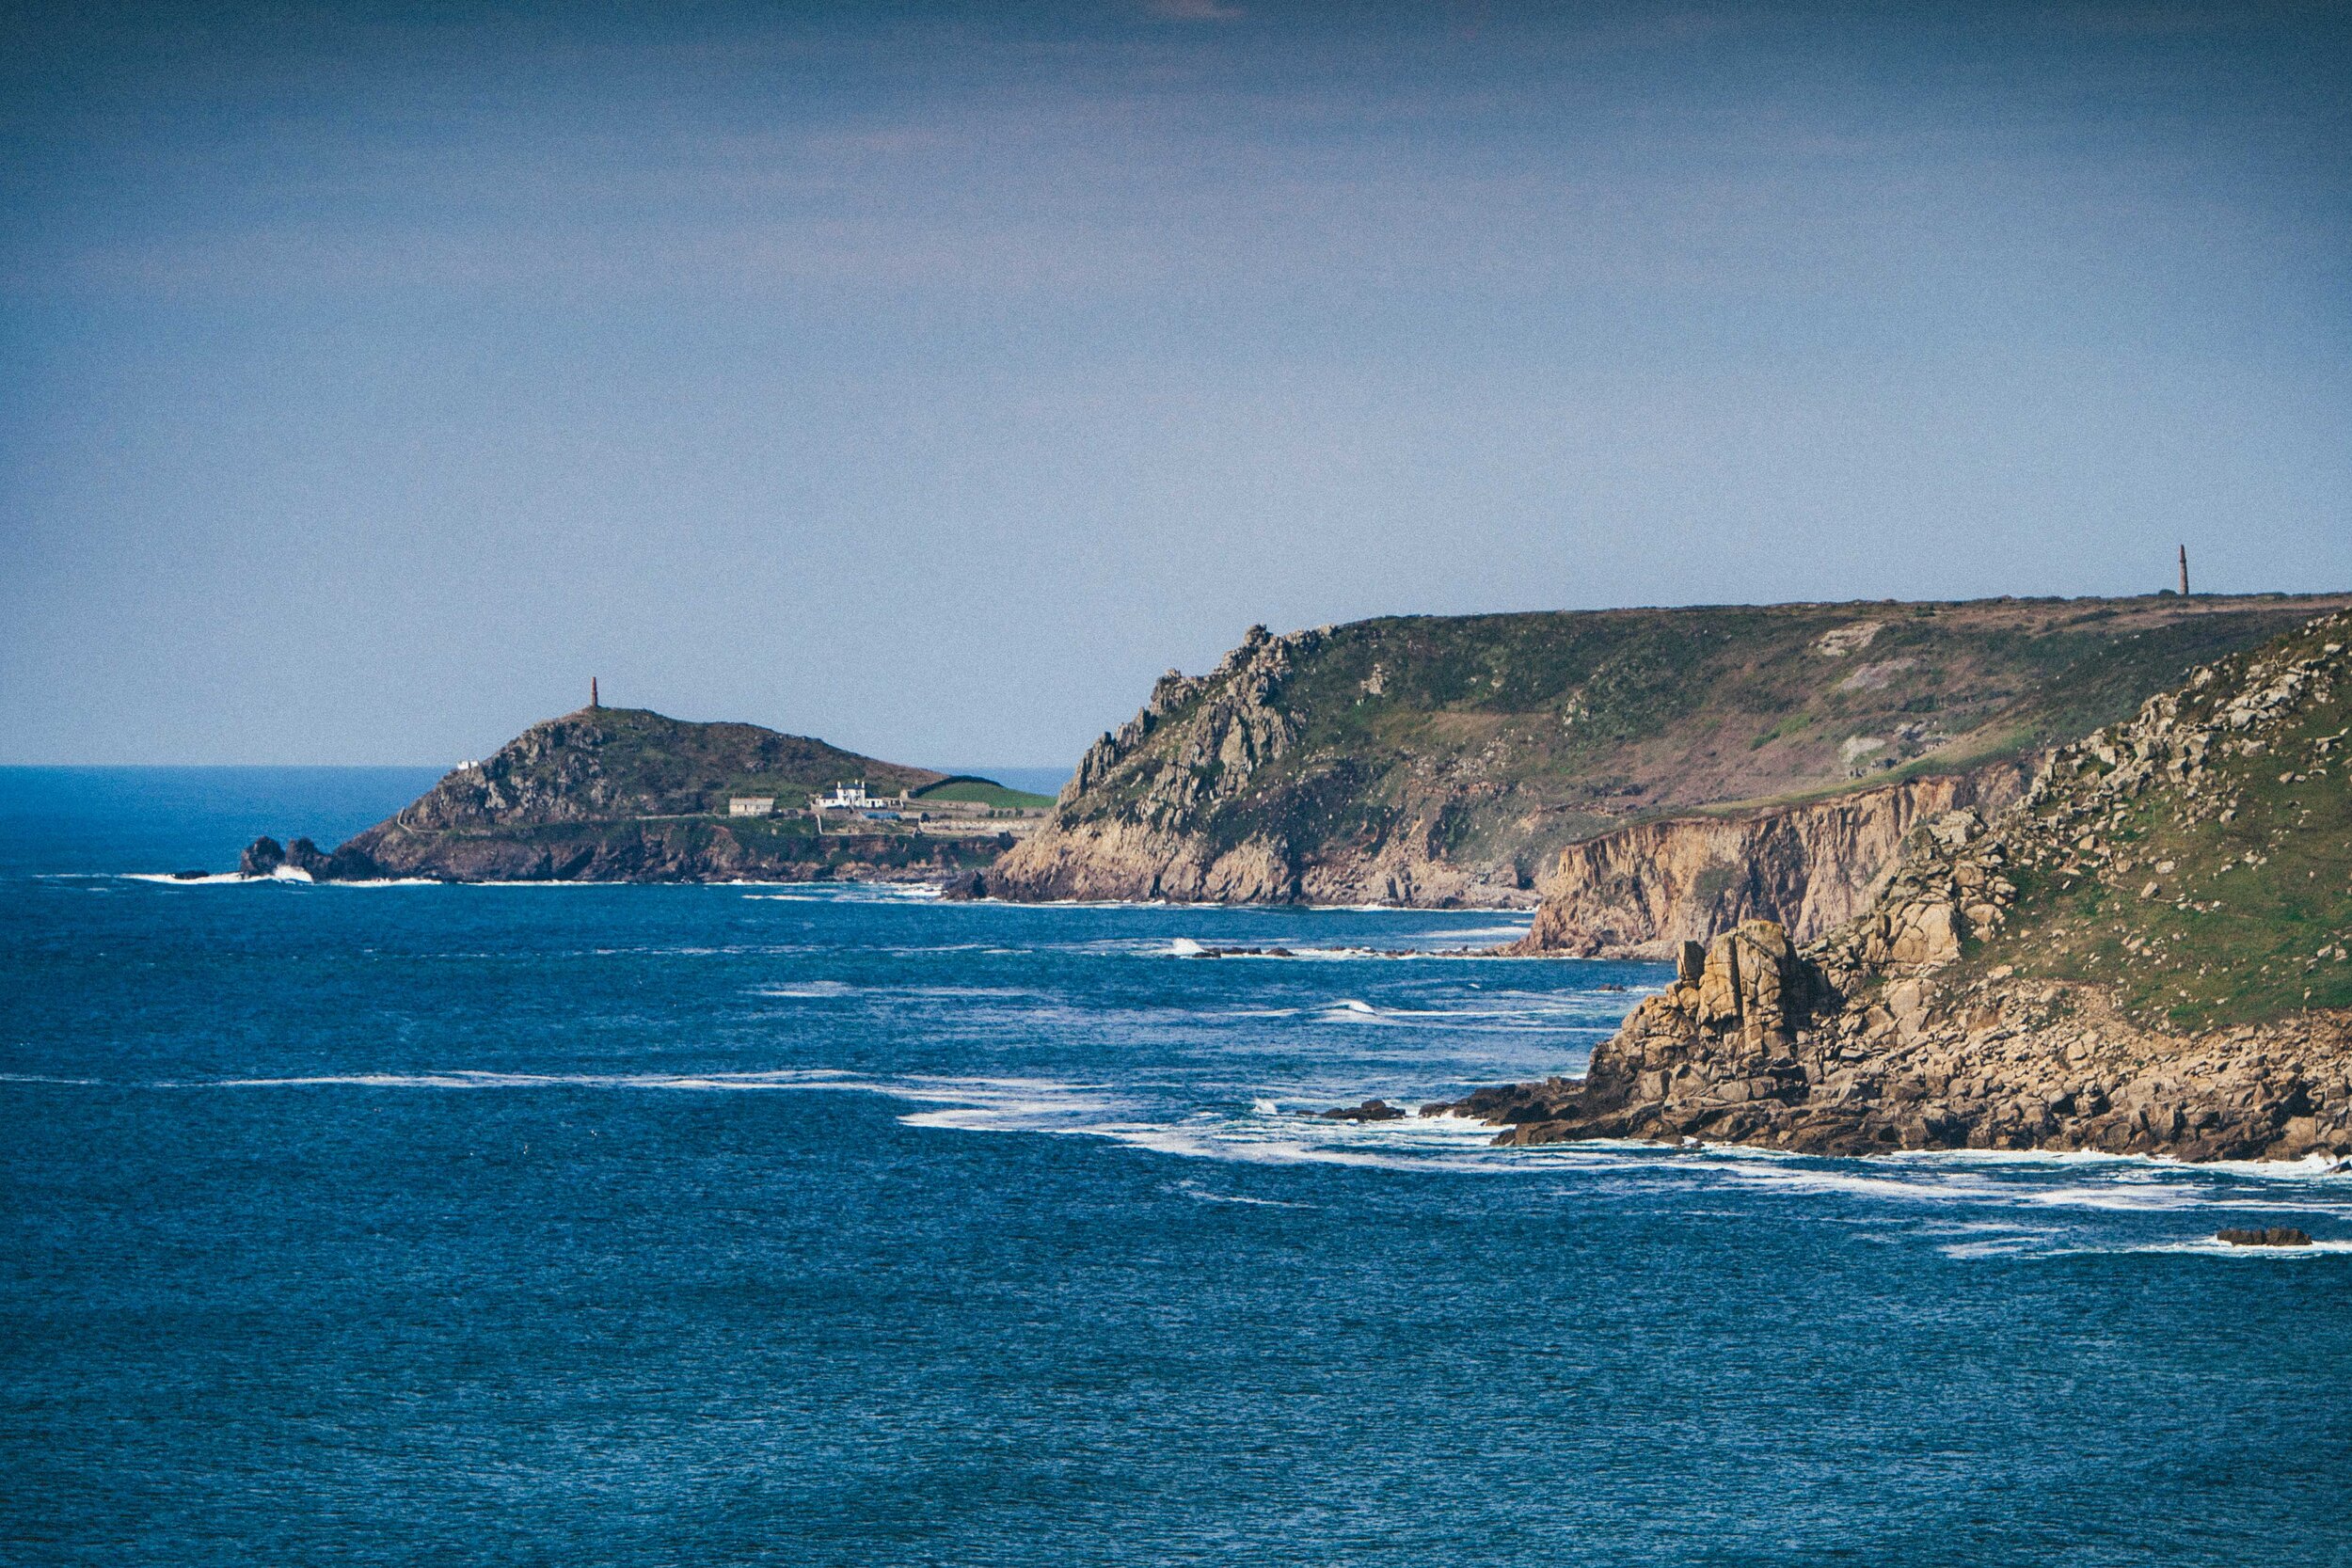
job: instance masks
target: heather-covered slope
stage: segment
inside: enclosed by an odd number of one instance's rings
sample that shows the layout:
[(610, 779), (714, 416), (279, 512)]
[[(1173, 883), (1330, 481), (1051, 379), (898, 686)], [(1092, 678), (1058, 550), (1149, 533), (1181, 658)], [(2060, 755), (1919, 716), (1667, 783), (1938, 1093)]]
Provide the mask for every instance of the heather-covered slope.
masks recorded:
[(1950, 812), (1915, 834), (1890, 885), (1868, 913), (1800, 950), (1772, 923), (1753, 922), (1683, 952), (1677, 984), (1642, 1004), (1594, 1058), (1587, 1078), (1483, 1091), (1459, 1108), (1507, 1124), (1506, 1141), (1688, 1136), (1833, 1152), (1904, 1148), (2090, 1148), (2206, 1159), (2352, 1154), (2352, 803), (2345, 771), (2352, 720), (2352, 616), (2337, 613), (2260, 649), (2218, 661), (2122, 722), (2058, 751), (2022, 803), (1989, 828), (1975, 812)]
[[(1702, 813), (1766, 813), (1909, 779), (1979, 776), (1962, 791), (2001, 788), (1997, 767), (2123, 716), (2200, 662), (2253, 644), (2344, 599), (2151, 597), (2132, 599), (1832, 604), (1381, 619), (1276, 637), (1258, 627), (1206, 677), (1164, 676), (1141, 713), (1089, 751), (1050, 827), (1009, 852), (986, 877), (1000, 896), (1532, 905), (1569, 847), (1628, 827)], [(1635, 948), (1671, 934), (1653, 918), (1600, 945)], [(1698, 865), (1693, 889), (1717, 880)]]
[[(246, 852), (243, 869), (265, 874), (286, 864), (322, 879), (427, 877), (461, 880), (628, 880), (800, 879), (828, 876), (938, 876), (989, 859), (997, 845), (861, 834), (819, 836), (798, 807), (836, 783), (864, 780), (876, 795), (940, 783), (945, 774), (857, 755), (816, 740), (745, 724), (687, 722), (644, 710), (596, 707), (535, 724), (484, 762), (463, 764), (411, 805), (327, 854), (299, 839), (290, 849), (262, 839)], [(727, 818), (728, 800), (738, 795), (774, 797), (787, 815), (768, 818)]]

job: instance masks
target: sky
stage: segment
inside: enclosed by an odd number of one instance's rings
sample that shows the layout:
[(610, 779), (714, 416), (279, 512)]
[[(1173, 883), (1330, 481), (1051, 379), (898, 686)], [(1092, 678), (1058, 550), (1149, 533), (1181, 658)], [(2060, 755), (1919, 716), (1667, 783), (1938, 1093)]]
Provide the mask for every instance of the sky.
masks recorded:
[(1135, 710), (1163, 669), (1205, 670), (1255, 622), (1281, 630), (1376, 615), (1665, 604), (2153, 592), (2185, 542), (2200, 591), (2352, 588), (2352, 8), (2175, 4), (1813, 6), (1099, 0), (1087, 4), (669, 4), (0, 6), (0, 763), (454, 763), (587, 699), (776, 726), (896, 760), (944, 766), (1060, 765)]

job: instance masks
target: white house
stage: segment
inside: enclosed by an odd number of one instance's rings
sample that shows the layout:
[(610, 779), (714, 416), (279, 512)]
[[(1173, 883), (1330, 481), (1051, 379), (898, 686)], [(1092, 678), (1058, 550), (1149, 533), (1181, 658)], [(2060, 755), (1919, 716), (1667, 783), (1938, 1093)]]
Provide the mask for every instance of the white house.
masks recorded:
[(892, 803), (883, 799), (868, 795), (864, 780), (851, 784), (836, 784), (830, 796), (820, 795), (811, 797), (811, 808), (817, 811), (862, 812), (881, 809)]

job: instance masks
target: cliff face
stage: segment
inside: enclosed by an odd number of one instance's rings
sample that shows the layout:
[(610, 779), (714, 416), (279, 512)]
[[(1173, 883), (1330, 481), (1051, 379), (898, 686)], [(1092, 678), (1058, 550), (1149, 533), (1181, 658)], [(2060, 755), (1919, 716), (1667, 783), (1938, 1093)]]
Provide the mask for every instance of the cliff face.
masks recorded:
[(484, 762), (462, 764), (409, 806), (327, 853), (302, 838), (286, 847), (265, 837), (246, 850), (240, 870), (266, 876), (287, 868), (324, 881), (422, 878), (454, 880), (805, 880), (828, 877), (937, 879), (987, 862), (999, 848), (993, 840), (921, 840), (877, 834), (817, 836), (805, 817), (717, 819), (732, 795), (772, 796), (788, 811), (836, 783), (863, 780), (878, 794), (938, 783), (946, 775), (861, 756), (815, 740), (744, 724), (686, 722), (644, 710), (594, 708), (533, 725)]
[(1702, 941), (1756, 918), (1772, 922), (1806, 942), (1863, 912), (1887, 883), (1902, 839), (1921, 822), (1963, 805), (1995, 812), (2022, 795), (2030, 775), (2026, 763), (2013, 760), (1965, 774), (1925, 778), (1814, 803), (1729, 816), (1683, 816), (1625, 828), (1565, 849), (1542, 889), (1544, 897), (1528, 936), (1505, 950), (1519, 955), (1669, 957), (1685, 941)]
[(1278, 636), (1257, 627), (1207, 676), (1165, 675), (1136, 717), (1089, 748), (1049, 825), (985, 873), (984, 891), (1013, 899), (1138, 899), (1531, 906), (1550, 896), (1539, 931), (1548, 951), (1646, 950), (1750, 914), (1769, 914), (1813, 932), (1858, 909), (1914, 818), (1959, 803), (2000, 804), (2014, 788), (2017, 760), (2123, 715), (2202, 659), (2250, 645), (2341, 600), (2145, 600), (1823, 605), (1382, 620)]
[(1766, 921), (1680, 948), (1676, 984), (1642, 1004), (1594, 1056), (1587, 1077), (1486, 1090), (1452, 1108), (1501, 1123), (1503, 1142), (1540, 1143), (1595, 1137), (1702, 1138), (1836, 1153), (1925, 1148), (2081, 1148), (2209, 1159), (2352, 1155), (2352, 799), (2343, 769), (2352, 728), (2352, 618), (2337, 614), (2258, 652), (2201, 671), (2184, 689), (2151, 700), (2135, 719), (2058, 751), (2018, 805), (1989, 828), (1976, 811), (1947, 812), (1910, 836), (1892, 879), (1865, 914), (1801, 949)]
[(1304, 729), (1302, 719), (1277, 700), (1300, 657), (1315, 652), (1323, 634), (1311, 631), (1277, 638), (1256, 626), (1209, 676), (1193, 678), (1171, 670), (1159, 680), (1142, 710), (1117, 732), (1105, 734), (1089, 749), (1060, 797), (1054, 827), (1013, 847), (987, 875), (991, 894), (1029, 898), (1276, 902), (1302, 897), (1302, 881), (1283, 845), (1270, 833), (1251, 833), (1231, 842), (1202, 830), (1248, 794), (1258, 772), (1289, 751)]

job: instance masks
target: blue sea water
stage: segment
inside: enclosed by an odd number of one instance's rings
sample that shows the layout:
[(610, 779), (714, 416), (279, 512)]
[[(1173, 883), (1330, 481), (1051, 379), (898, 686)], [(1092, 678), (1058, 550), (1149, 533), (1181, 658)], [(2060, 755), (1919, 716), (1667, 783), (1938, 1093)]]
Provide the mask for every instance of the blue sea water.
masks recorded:
[[(879, 888), (172, 885), (131, 874), (224, 864), (259, 830), (337, 838), (413, 792), (408, 774), (0, 772), (0, 1562), (99, 1564), (2352, 1563), (2352, 1181), (2310, 1170), (1950, 1157), (1851, 1162), (1641, 1147), (1496, 1150), (1464, 1122), (1333, 1125), (1298, 1113), (1375, 1094), (1411, 1103), (1503, 1079), (1574, 1069), (1661, 971), (1646, 965), (1454, 958), (1518, 924), (1487, 913), (954, 905)], [(2336, 1245), (2255, 1255), (2209, 1243), (2217, 1225), (2286, 1223)], [(1186, 942), (1291, 945), (1292, 959), (1184, 958)]]

